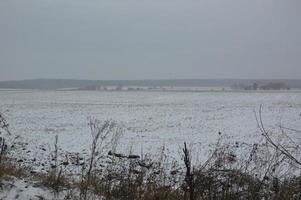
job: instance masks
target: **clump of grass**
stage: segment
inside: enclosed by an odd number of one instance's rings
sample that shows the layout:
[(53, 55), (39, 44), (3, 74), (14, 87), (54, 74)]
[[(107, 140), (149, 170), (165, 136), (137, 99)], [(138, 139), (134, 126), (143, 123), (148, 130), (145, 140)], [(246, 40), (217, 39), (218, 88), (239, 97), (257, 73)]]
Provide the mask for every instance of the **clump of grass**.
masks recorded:
[(139, 156), (127, 156), (120, 154), (110, 154), (111, 162), (100, 173), (96, 173), (91, 180), (89, 188), (92, 193), (102, 197), (105, 199), (159, 199), (180, 199), (179, 191), (175, 187), (176, 183), (176, 179), (173, 179), (176, 174), (172, 175), (168, 172), (173, 171), (173, 164), (170, 168), (172, 170), (168, 170), (166, 166), (171, 164), (167, 159), (168, 158), (163, 149), (161, 153), (156, 160), (151, 159), (149, 155)]
[(63, 166), (59, 165), (58, 160), (58, 149), (59, 151), (58, 142), (58, 135), (56, 135), (55, 140), (54, 146), (54, 150), (50, 156), (50, 159), (49, 164), (50, 162), (48, 173), (44, 174), (40, 174), (39, 177), (40, 181), (39, 184), (45, 187), (47, 187), (53, 190), (55, 195), (58, 196), (61, 191), (70, 188), (71, 182), (71, 180), (65, 175)]
[(40, 181), (39, 185), (52, 189), (56, 195), (59, 195), (60, 192), (64, 190), (66, 190), (70, 188), (72, 182), (71, 181), (68, 177), (63, 174), (62, 173), (61, 169), (57, 174), (55, 171), (50, 171), (49, 173), (40, 175), (39, 177), (41, 181)]
[(0, 181), (4, 179), (8, 179), (12, 177), (19, 177), (19, 178), (25, 175), (25, 170), (17, 166), (17, 164), (13, 162), (13, 160), (8, 157), (7, 154), (9, 150), (9, 148), (6, 142), (6, 136), (11, 134), (9, 130), (9, 125), (6, 120), (3, 114), (1, 112), (0, 115)]
[(11, 177), (15, 177), (20, 178), (26, 175), (26, 173), (25, 169), (18, 167), (13, 161), (6, 157), (4, 157), (3, 156), (2, 161), (0, 164), (0, 182), (1, 180), (10, 179)]

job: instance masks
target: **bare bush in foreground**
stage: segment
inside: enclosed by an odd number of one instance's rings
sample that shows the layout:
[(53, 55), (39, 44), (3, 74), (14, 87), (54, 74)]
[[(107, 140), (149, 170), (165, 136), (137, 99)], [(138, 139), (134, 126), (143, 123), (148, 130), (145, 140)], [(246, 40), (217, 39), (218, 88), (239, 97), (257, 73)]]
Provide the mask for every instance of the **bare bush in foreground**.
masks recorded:
[(109, 120), (104, 122), (94, 119), (90, 119), (90, 128), (92, 139), (90, 157), (89, 157), (87, 166), (83, 165), (82, 174), (82, 179), (80, 187), (81, 187), (81, 198), (87, 199), (88, 190), (92, 183), (95, 178), (96, 174), (94, 170), (97, 170), (97, 165), (100, 160), (106, 155), (106, 151), (112, 150), (111, 151), (115, 152), (118, 141), (122, 133), (122, 129), (114, 122)]

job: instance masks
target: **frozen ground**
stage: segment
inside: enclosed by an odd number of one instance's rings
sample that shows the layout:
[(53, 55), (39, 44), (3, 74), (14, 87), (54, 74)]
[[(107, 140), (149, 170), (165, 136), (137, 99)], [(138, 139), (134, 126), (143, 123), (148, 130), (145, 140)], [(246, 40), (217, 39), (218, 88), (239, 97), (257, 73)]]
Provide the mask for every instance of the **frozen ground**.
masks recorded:
[(41, 91), (19, 90), (7, 91), (0, 91), (0, 109), (6, 116), (11, 128), (11, 132), (15, 135), (19, 135), (23, 144), (22, 151), (18, 151), (18, 156), (23, 159), (28, 160), (35, 158), (39, 161), (45, 159), (53, 145), (56, 133), (59, 137), (59, 146), (64, 150), (70, 152), (88, 152), (90, 141), (90, 131), (88, 125), (88, 118), (93, 117), (101, 120), (112, 119), (116, 121), (124, 128), (124, 134), (118, 147), (119, 151), (126, 153), (130, 151), (137, 154), (156, 151), (164, 144), (169, 151), (171, 155), (177, 156), (184, 141), (197, 147), (202, 154), (206, 154), (210, 145), (215, 143), (221, 131), (223, 138), (230, 142), (248, 143), (257, 142), (261, 138), (256, 121), (254, 111), (258, 111), (260, 104), (264, 105), (263, 118), (266, 126), (272, 129), (281, 123), (287, 127), (301, 129), (301, 92), (295, 92), (212, 92), (110, 92), (88, 91)]
[(30, 200), (53, 199), (54, 195), (52, 191), (45, 189), (47, 188), (32, 187), (34, 186), (30, 184), (23, 180), (22, 180), (14, 178), (13, 179), (8, 181), (4, 181), (1, 183), (0, 198), (2, 200), (2, 199), (13, 200), (11, 199)]

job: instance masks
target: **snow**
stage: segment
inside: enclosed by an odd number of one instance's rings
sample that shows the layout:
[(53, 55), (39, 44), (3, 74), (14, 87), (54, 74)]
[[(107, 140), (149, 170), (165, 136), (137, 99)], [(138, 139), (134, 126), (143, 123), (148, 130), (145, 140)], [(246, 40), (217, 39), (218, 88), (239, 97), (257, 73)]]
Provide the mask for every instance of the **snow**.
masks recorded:
[[(198, 149), (199, 160), (205, 159), (211, 145), (216, 143), (219, 136), (218, 132), (222, 132), (222, 136), (227, 142), (251, 143), (258, 142), (261, 137), (256, 121), (254, 112), (258, 111), (260, 105), (263, 105), (263, 119), (267, 128), (274, 130), (279, 123), (287, 127), (300, 129), (301, 111), (301, 93), (296, 91), (262, 92), (165, 92), (155, 91), (151, 92), (135, 91), (131, 92), (123, 91), (118, 92), (108, 91), (51, 91), (17, 90), (7, 91), (0, 91), (0, 110), (6, 116), (13, 134), (20, 136), (16, 145), (16, 156), (23, 159), (29, 164), (34, 160), (41, 163), (47, 162), (47, 158), (54, 145), (55, 135), (58, 133), (60, 152), (78, 152), (84, 156), (88, 154), (91, 141), (88, 117), (92, 117), (101, 120), (113, 119), (125, 130), (117, 150), (123, 153), (131, 152), (138, 155), (142, 152), (157, 152), (160, 147), (164, 145), (173, 157), (178, 158), (184, 141)], [(37, 169), (42, 170), (43, 166)]]
[(44, 200), (51, 199), (63, 199), (61, 198), (55, 198), (54, 194), (50, 191), (47, 189), (39, 187), (34, 187), (33, 184), (27, 182), (21, 179), (13, 178), (10, 180), (4, 181), (0, 184), (2, 184), (0, 191), (0, 199), (9, 199), (7, 200), (14, 199), (18, 199), (24, 200), (26, 199), (37, 200), (46, 199)]

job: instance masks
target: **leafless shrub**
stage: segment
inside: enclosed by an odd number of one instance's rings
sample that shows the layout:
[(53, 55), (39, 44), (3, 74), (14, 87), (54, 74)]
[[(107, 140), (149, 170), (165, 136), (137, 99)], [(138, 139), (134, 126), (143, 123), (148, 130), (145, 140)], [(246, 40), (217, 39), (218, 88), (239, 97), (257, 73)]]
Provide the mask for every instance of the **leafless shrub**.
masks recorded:
[[(8, 146), (6, 140), (6, 136), (12, 135), (11, 134), (9, 130), (9, 125), (6, 120), (3, 114), (1, 112), (0, 114), (0, 180), (9, 178), (8, 179), (13, 176), (16, 177), (21, 177), (25, 175), (25, 170), (17, 166), (13, 159), (10, 158), (6, 155), (8, 150)], [(0, 183), (1, 185), (1, 181)]]
[(0, 113), (0, 134), (2, 134), (4, 132), (8, 133), (6, 134), (11, 134), (8, 127), (9, 127), (9, 125), (6, 120), (2, 113)]
[(6, 143), (6, 139), (5, 135), (9, 135), (11, 134), (8, 127), (9, 127), (9, 125), (6, 120), (2, 113), (0, 113), (0, 163), (1, 163), (6, 152), (8, 147)]
[(92, 137), (91, 150), (88, 165), (86, 166), (83, 165), (82, 172), (82, 179), (80, 187), (81, 187), (81, 198), (87, 199), (87, 195), (89, 188), (95, 181), (97, 166), (98, 162), (107, 154), (106, 151), (111, 151), (115, 152), (119, 139), (122, 133), (122, 129), (114, 122), (109, 120), (104, 122), (94, 119), (90, 119), (90, 124), (89, 122)]
[(69, 189), (71, 180), (69, 180), (64, 172), (64, 164), (63, 166), (58, 163), (59, 154), (58, 139), (58, 135), (55, 136), (54, 148), (53, 152), (50, 154), (49, 161), (49, 169), (47, 173), (39, 175), (41, 180), (41, 182), (40, 182), (42, 185), (52, 189), (54, 192), (54, 196), (58, 197), (60, 192), (64, 190)]
[[(295, 164), (300, 168), (301, 168), (301, 159), (296, 156), (298, 155), (294, 155), (295, 150), (300, 150), (300, 144), (297, 143), (285, 133), (284, 129), (294, 131), (300, 133), (301, 133), (301, 131), (299, 130), (287, 128), (280, 126), (281, 131), (283, 135), (285, 135), (287, 139), (286, 142), (288, 143), (284, 144), (275, 142), (275, 141), (271, 136), (270, 132), (265, 128), (264, 123), (262, 117), (262, 104), (259, 109), (258, 117), (257, 114), (256, 116), (255, 114), (258, 126), (262, 134), (266, 140), (269, 145), (270, 145), (278, 151), (282, 153), (283, 155)], [(298, 151), (298, 153), (299, 155), (301, 151)]]
[(150, 155), (132, 156), (127, 156), (123, 154), (113, 153), (109, 155), (110, 160), (100, 173), (100, 174), (96, 172), (91, 176), (89, 188), (90, 193), (87, 194), (87, 198), (93, 198), (93, 194), (104, 199), (134, 199), (140, 200), (145, 199), (149, 200), (156, 199), (162, 200), (169, 199), (181, 199), (181, 195), (179, 189), (175, 185), (177, 184), (173, 178), (179, 175), (170, 171), (176, 171), (172, 166), (168, 165), (166, 158), (169, 156), (165, 154), (165, 148), (162, 148), (162, 151), (157, 155), (156, 159), (152, 159)]

